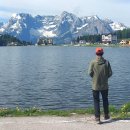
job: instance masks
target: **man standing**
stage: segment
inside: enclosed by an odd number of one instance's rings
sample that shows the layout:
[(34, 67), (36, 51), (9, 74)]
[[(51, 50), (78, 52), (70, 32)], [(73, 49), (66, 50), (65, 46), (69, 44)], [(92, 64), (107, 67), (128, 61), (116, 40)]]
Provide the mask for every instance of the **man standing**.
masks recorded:
[(103, 49), (101, 48), (96, 48), (96, 59), (91, 62), (89, 68), (88, 74), (89, 72), (89, 74), (92, 78), (92, 87), (94, 103), (95, 116), (95, 120), (99, 123), (100, 123), (100, 94), (101, 92), (103, 103), (104, 115), (104, 119), (106, 119), (106, 120), (110, 118), (109, 114), (109, 110), (108, 93), (108, 78), (112, 76), (112, 72), (111, 67), (109, 61), (105, 60), (102, 56), (104, 53)]

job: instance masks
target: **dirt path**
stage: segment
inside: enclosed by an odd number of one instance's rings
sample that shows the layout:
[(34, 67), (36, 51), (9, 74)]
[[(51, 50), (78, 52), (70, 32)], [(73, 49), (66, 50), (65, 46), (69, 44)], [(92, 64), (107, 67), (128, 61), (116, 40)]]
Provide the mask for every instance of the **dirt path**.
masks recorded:
[(82, 116), (64, 117), (46, 116), (42, 116), (44, 117), (10, 117), (0, 118), (0, 130), (126, 130), (130, 129), (130, 120), (123, 120), (113, 121), (115, 120), (103, 121), (102, 119), (103, 124), (100, 125), (95, 123), (94, 121), (94, 117), (88, 116)]

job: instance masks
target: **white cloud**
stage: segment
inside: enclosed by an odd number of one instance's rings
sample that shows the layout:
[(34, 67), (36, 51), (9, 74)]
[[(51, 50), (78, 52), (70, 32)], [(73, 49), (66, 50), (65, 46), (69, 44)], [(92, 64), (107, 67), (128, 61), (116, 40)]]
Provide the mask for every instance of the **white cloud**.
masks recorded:
[[(66, 11), (71, 12), (79, 16), (98, 15), (101, 17), (105, 18), (105, 17), (117, 19), (117, 21), (120, 21), (130, 25), (129, 23), (130, 19), (127, 15), (129, 12), (129, 7), (130, 1), (128, 0), (87, 0), (68, 0), (70, 1), (64, 0), (20, 0), (22, 1), (16, 0), (1, 0), (0, 5), (0, 9), (2, 13), (6, 15), (5, 16), (9, 16), (10, 14), (15, 12), (18, 13), (22, 12), (25, 13), (29, 13), (33, 15), (38, 15), (36, 14), (45, 15), (59, 15), (63, 12), (61, 11)], [(4, 17), (4, 15), (0, 15), (2, 16)]]

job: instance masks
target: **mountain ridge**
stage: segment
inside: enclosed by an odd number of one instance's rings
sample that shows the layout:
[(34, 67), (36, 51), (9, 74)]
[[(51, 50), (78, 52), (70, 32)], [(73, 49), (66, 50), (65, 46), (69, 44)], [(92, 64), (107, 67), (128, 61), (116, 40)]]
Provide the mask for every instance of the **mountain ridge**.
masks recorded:
[(53, 38), (55, 43), (67, 43), (71, 41), (72, 39), (76, 39), (79, 35), (80, 36), (88, 34), (90, 35), (99, 34), (108, 34), (118, 30), (122, 30), (128, 27), (121, 23), (112, 22), (114, 21), (107, 19), (100, 19), (97, 15), (80, 17), (79, 17), (74, 14), (66, 12), (68, 11), (63, 11), (60, 16), (56, 15), (55, 16), (51, 15), (42, 16), (40, 15), (32, 16), (31, 14), (23, 13), (13, 14), (12, 16), (6, 24), (0, 24), (0, 33), (3, 34), (9, 34), (18, 38), (23, 41), (23, 40), (26, 41), (34, 43), (36, 43), (39, 38), (44, 37), (48, 37)]

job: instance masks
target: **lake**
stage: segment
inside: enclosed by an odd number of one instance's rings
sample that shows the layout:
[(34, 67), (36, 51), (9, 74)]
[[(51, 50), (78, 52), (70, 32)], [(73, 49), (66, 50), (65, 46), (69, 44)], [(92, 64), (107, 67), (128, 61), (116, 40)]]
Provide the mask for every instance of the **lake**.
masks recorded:
[[(9, 108), (21, 107), (22, 108), (36, 107), (44, 109), (68, 109), (85, 108), (93, 106), (93, 101), (91, 89), (91, 78), (88, 76), (87, 71), (90, 62), (95, 56), (95, 47), (73, 47), (51, 46), (45, 46), (41, 47), (35, 46), (28, 46), (24, 47), (0, 47), (0, 107)], [(109, 79), (109, 100), (110, 104), (119, 107), (123, 104), (130, 101), (130, 48), (125, 47), (117, 48), (105, 47), (104, 50), (105, 51), (104, 56), (106, 59), (110, 61), (113, 72), (113, 76)]]

